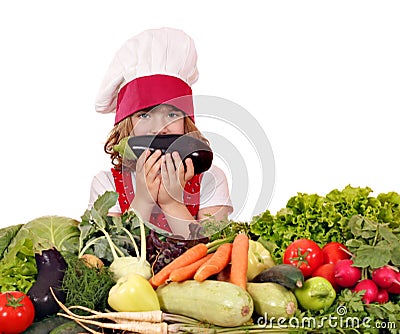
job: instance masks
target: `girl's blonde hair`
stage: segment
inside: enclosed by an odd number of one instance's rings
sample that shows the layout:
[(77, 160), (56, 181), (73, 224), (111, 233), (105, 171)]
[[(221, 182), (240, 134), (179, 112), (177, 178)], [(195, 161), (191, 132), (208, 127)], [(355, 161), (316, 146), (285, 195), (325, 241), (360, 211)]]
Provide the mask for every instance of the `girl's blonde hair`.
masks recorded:
[[(120, 170), (122, 169), (123, 162), (123, 158), (119, 153), (114, 150), (114, 145), (117, 145), (123, 138), (134, 135), (133, 130), (134, 127), (132, 121), (131, 117), (127, 117), (118, 123), (117, 123), (110, 132), (104, 146), (104, 151), (110, 155), (111, 162), (115, 169)], [(208, 140), (204, 137), (198, 129), (193, 121), (189, 117), (185, 115), (184, 118), (184, 133), (188, 134), (209, 144)], [(149, 108), (148, 110), (142, 110), (145, 111), (149, 111), (153, 108)]]

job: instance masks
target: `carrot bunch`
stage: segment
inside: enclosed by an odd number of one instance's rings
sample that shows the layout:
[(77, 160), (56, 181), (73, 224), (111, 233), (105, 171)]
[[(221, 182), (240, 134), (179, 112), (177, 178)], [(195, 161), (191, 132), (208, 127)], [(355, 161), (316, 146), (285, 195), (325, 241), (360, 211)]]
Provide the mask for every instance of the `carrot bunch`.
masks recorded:
[(221, 244), (214, 252), (209, 253), (209, 249), (206, 244), (201, 243), (194, 246), (175, 259), (162, 269), (158, 273), (151, 277), (150, 282), (154, 288), (169, 282), (180, 282), (191, 279), (201, 282), (209, 278), (214, 275), (217, 275), (217, 279), (226, 280), (243, 288), (246, 289), (247, 277), (249, 239), (245, 234), (241, 233), (235, 236), (234, 241)]

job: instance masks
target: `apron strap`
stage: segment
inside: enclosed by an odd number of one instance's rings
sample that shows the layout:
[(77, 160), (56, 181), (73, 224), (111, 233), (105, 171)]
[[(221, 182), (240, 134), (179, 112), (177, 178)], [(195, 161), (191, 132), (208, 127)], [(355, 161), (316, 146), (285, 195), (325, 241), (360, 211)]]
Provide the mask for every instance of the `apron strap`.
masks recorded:
[(117, 170), (114, 168), (111, 169), (117, 193), (119, 194), (118, 200), (122, 214), (123, 213), (128, 210), (133, 200), (134, 196), (134, 191), (132, 182), (131, 173), (127, 171), (122, 172), (121, 170)]

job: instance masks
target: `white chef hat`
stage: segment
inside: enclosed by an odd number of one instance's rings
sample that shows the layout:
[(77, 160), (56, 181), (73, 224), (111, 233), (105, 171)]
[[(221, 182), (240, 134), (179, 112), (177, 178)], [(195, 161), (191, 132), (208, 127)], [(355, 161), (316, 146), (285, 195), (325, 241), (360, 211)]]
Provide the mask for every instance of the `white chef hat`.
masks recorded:
[(193, 40), (187, 34), (181, 30), (170, 28), (146, 30), (125, 42), (116, 54), (107, 71), (100, 88), (95, 104), (96, 111), (102, 113), (116, 112), (115, 123), (116, 123), (140, 110), (172, 101), (174, 105), (183, 111), (194, 121), (194, 115), (191, 85), (198, 80), (197, 59), (197, 54)]

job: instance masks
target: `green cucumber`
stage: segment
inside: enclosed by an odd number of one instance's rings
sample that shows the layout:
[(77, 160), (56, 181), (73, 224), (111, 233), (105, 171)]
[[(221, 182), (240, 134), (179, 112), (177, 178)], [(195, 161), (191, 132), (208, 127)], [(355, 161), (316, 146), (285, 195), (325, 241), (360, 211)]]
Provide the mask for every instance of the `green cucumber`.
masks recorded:
[(86, 330), (75, 322), (71, 320), (55, 328), (48, 333), (51, 334), (78, 334), (86, 332)]
[(300, 269), (292, 265), (286, 264), (279, 264), (263, 271), (253, 279), (253, 282), (258, 283), (270, 282), (277, 283), (291, 290), (302, 287), (304, 280), (304, 276)]
[(52, 316), (43, 319), (39, 321), (34, 322), (29, 328), (22, 333), (27, 334), (47, 334), (51, 332), (52, 330), (61, 325), (70, 321), (70, 320), (60, 316)]
[(254, 306), (253, 301), (249, 293), (240, 287), (228, 282), (208, 280), (202, 282), (198, 282), (194, 280), (188, 280), (180, 283), (174, 282), (159, 287), (156, 291), (160, 302), (161, 310), (168, 313), (183, 315), (189, 317), (215, 325), (227, 327), (233, 327), (242, 325), (250, 320), (253, 312)]
[(270, 282), (264, 283), (247, 283), (247, 290), (253, 299), (254, 303), (255, 312), (259, 315), (269, 319), (274, 318), (276, 319), (283, 318), (287, 319), (294, 315), (298, 307), (297, 300), (293, 292), (279, 284)]

